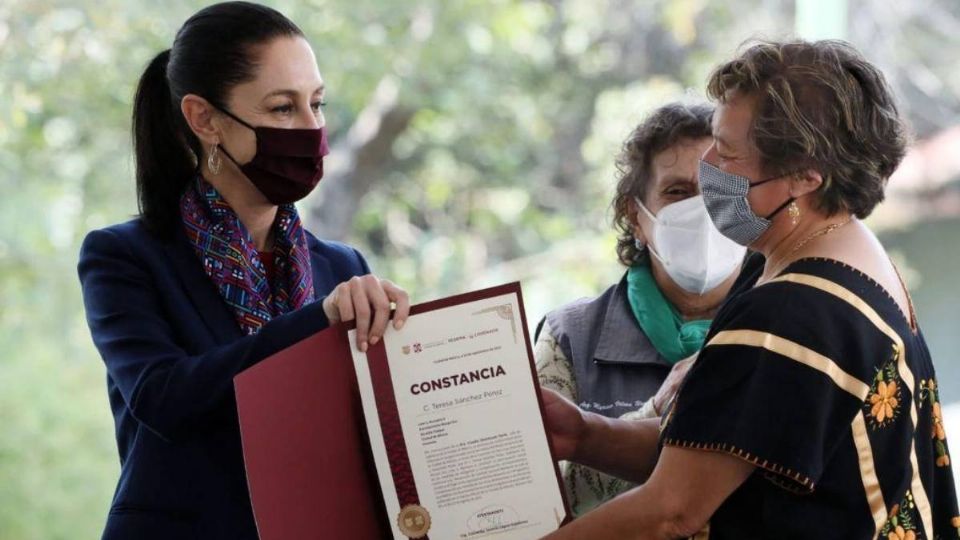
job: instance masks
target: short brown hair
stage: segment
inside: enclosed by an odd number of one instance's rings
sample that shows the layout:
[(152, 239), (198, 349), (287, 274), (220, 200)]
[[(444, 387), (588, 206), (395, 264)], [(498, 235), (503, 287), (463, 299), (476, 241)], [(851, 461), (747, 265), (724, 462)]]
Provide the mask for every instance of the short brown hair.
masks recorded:
[(618, 182), (612, 205), (614, 212), (613, 224), (618, 234), (617, 249), (618, 258), (623, 265), (632, 266), (642, 253), (635, 247), (631, 214), (633, 197), (645, 198), (653, 170), (653, 158), (659, 153), (686, 139), (697, 139), (711, 136), (712, 106), (707, 104), (693, 104), (671, 103), (657, 109), (636, 127), (624, 143), (616, 162)]
[(738, 57), (718, 67), (709, 78), (708, 95), (722, 102), (733, 92), (758, 97), (750, 135), (760, 152), (762, 169), (767, 175), (784, 174), (806, 168), (816, 169), (824, 180), (815, 202), (816, 207), (829, 216), (846, 210), (861, 218), (867, 217), (883, 199), (886, 182), (904, 156), (908, 137), (892, 93), (882, 73), (848, 43), (835, 40), (808, 42), (799, 40), (787, 42), (756, 42), (746, 47)]

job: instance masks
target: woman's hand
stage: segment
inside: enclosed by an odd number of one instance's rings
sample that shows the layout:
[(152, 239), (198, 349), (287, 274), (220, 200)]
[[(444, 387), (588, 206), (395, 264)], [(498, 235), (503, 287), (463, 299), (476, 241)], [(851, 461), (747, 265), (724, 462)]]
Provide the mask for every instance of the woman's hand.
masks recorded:
[(370, 274), (362, 276), (356, 276), (345, 282), (340, 283), (323, 301), (322, 307), (330, 323), (356, 321), (357, 339), (357, 348), (365, 353), (369, 344), (375, 344), (382, 338), (390, 317), (391, 303), (397, 307), (393, 318), (393, 325), (396, 330), (401, 329), (409, 314), (409, 298), (406, 291), (389, 281), (380, 279)]
[(559, 460), (570, 460), (575, 456), (579, 446), (585, 435), (587, 426), (583, 413), (576, 405), (554, 390), (548, 388), (540, 387), (544, 404), (545, 418), (554, 451)]
[(664, 410), (667, 405), (675, 396), (688, 371), (693, 364), (697, 357), (697, 353), (676, 363), (673, 367), (657, 392), (652, 399), (655, 412), (661, 416)]

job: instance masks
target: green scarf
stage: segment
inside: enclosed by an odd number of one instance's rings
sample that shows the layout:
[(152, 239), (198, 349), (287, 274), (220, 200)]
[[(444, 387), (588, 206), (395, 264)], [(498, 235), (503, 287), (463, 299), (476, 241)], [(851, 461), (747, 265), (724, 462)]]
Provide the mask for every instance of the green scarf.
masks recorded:
[(711, 322), (707, 320), (684, 321), (678, 310), (667, 300), (657, 285), (648, 264), (636, 264), (627, 271), (627, 291), (628, 301), (636, 320), (655, 348), (671, 365), (699, 351), (702, 347)]

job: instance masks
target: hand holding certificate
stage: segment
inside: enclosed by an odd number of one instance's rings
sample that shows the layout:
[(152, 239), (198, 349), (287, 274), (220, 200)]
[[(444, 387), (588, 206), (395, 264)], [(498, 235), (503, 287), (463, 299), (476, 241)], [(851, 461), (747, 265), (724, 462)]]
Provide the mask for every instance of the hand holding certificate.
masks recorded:
[[(414, 306), (403, 330), (388, 328), (381, 341), (364, 351), (351, 347), (369, 437), (394, 538), (467, 539), (471, 538), (524, 539), (537, 538), (559, 528), (568, 518), (558, 472), (546, 434), (518, 283)], [(350, 343), (356, 343), (355, 330), (351, 330)]]

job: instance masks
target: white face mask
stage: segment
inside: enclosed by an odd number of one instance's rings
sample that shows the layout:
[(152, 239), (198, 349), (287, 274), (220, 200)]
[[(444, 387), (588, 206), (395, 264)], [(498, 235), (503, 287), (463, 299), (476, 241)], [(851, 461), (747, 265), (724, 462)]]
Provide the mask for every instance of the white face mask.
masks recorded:
[(651, 254), (659, 260), (670, 278), (682, 288), (691, 293), (702, 294), (715, 288), (740, 268), (747, 249), (724, 236), (713, 224), (702, 197), (698, 195), (664, 206), (656, 217), (635, 197), (638, 206), (653, 222), (653, 239), (647, 243)]

